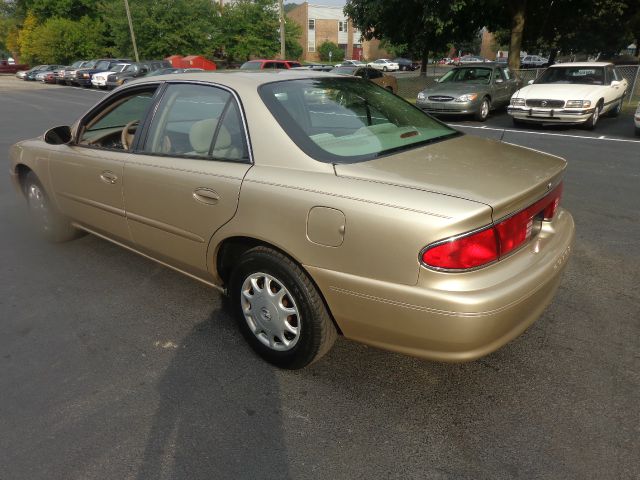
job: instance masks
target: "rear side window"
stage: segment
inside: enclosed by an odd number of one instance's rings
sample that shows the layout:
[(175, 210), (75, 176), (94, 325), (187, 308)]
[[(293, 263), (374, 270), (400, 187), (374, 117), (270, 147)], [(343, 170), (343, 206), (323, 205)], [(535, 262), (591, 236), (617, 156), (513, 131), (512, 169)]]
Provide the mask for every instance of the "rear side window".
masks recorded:
[(236, 161), (246, 161), (248, 157), (243, 127), (237, 103), (230, 93), (217, 87), (185, 84), (175, 84), (168, 87), (159, 105), (143, 149), (145, 153), (168, 156)]

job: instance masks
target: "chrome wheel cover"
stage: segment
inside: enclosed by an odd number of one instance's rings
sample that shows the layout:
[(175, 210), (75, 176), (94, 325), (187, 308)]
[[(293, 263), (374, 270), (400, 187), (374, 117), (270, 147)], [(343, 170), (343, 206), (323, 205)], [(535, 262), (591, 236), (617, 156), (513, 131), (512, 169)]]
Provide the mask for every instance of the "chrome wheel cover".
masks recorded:
[(44, 231), (49, 231), (51, 228), (51, 221), (50, 212), (48, 207), (46, 198), (40, 187), (33, 183), (28, 185), (27, 189), (28, 205), (33, 216), (38, 220), (41, 227)]
[(597, 125), (596, 124), (599, 118), (599, 110), (600, 110), (598, 106), (596, 106), (596, 107), (593, 114), (593, 122), (592, 120), (593, 125)]
[(489, 112), (489, 105), (487, 100), (485, 100), (482, 102), (481, 109), (481, 115), (483, 119), (487, 117)]
[(275, 351), (288, 351), (296, 345), (300, 337), (301, 318), (296, 304), (291, 294), (281, 282), (269, 274), (259, 272), (249, 275), (243, 282), (241, 292), (241, 304), (243, 313), (250, 330), (262, 344)]

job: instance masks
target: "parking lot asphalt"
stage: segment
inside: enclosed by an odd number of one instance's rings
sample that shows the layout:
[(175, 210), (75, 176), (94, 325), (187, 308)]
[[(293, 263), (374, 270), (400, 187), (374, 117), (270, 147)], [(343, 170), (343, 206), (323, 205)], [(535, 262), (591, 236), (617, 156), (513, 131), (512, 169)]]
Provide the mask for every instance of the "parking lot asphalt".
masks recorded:
[(562, 204), (576, 217), (577, 237), (572, 259), (553, 303), (526, 333), (492, 355), (468, 364), (436, 364), (378, 350), (341, 339), (322, 361), (299, 372), (280, 371), (262, 362), (245, 344), (231, 318), (225, 301), (217, 291), (91, 235), (66, 244), (46, 244), (32, 230), (23, 201), (8, 182), (6, 152), (13, 142), (38, 135), (51, 126), (73, 122), (105, 93), (54, 86), (25, 86), (0, 78), (0, 150), (5, 167), (0, 183), (0, 479), (154, 479), (279, 478), (554, 479), (633, 479), (640, 473), (640, 212), (640, 145), (625, 135), (602, 139), (605, 123), (592, 135), (574, 131), (501, 129), (499, 115), (483, 125), (461, 119), (455, 123), (468, 134), (486, 136), (563, 156), (569, 161)]

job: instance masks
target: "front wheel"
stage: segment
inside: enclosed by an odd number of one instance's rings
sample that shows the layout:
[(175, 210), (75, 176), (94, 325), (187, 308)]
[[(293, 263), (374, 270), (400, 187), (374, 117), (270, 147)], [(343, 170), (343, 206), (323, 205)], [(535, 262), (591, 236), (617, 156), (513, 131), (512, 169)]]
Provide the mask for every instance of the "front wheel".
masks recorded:
[(23, 184), (29, 210), (32, 218), (38, 230), (43, 237), (52, 242), (61, 242), (71, 240), (83, 234), (71, 225), (69, 219), (60, 213), (51, 202), (41, 184), (36, 176), (33, 172), (29, 172), (26, 176)]
[(490, 108), (490, 103), (489, 99), (485, 97), (482, 100), (475, 115), (476, 120), (483, 122), (487, 119), (489, 114)]
[(585, 123), (584, 125), (586, 129), (590, 130), (594, 130), (596, 126), (599, 119), (600, 113), (602, 106), (601, 102), (600, 104), (599, 102), (596, 106), (592, 115)]
[(336, 329), (325, 305), (316, 287), (306, 273), (288, 257), (277, 251), (266, 247), (257, 247), (248, 251), (241, 257), (232, 274), (230, 284), (230, 296), (241, 332), (255, 351), (264, 359), (280, 368), (291, 369), (303, 368), (321, 358), (332, 347), (337, 335)]
[(389, 71), (388, 70), (388, 69), (385, 65), (383, 68), (384, 73), (385, 72)]

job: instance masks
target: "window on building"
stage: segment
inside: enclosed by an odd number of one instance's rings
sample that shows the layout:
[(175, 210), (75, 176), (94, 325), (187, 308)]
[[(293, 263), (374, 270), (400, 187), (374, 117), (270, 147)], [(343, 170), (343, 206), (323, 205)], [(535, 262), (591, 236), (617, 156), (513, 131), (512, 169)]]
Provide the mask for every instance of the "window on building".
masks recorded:
[(315, 40), (309, 40), (308, 43), (308, 52), (315, 52)]
[(348, 23), (345, 21), (339, 21), (338, 27), (339, 25), (339, 32), (345, 32), (345, 34), (348, 30)]
[(309, 19), (308, 22), (308, 29), (311, 30), (315, 30), (315, 19)]

